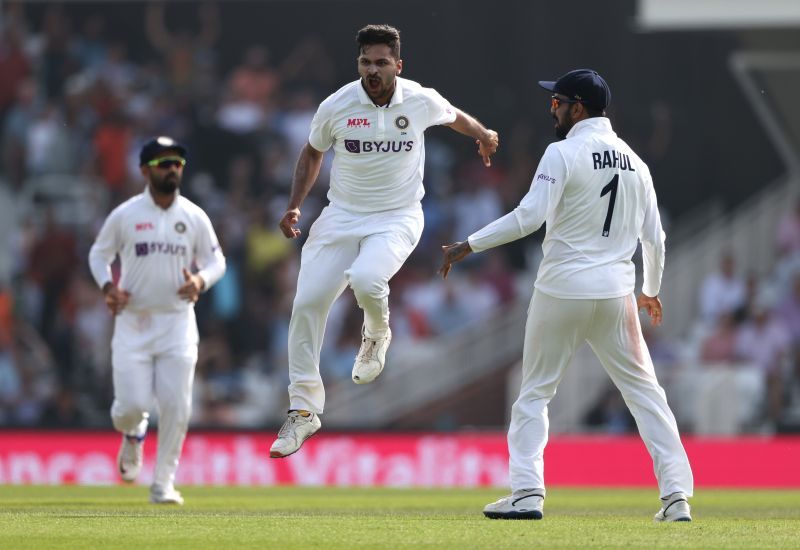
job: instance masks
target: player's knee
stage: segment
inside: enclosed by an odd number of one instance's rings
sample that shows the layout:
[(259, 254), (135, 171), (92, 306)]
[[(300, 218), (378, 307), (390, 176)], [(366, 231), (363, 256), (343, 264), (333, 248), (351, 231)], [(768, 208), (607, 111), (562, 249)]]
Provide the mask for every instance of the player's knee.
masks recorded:
[(148, 407), (142, 403), (115, 401), (111, 409), (111, 414), (112, 422), (116, 430), (126, 432), (130, 431), (136, 428), (142, 420), (148, 411)]
[(372, 298), (382, 298), (386, 293), (386, 285), (375, 273), (368, 270), (363, 270), (351, 269), (347, 274), (349, 284), (356, 297), (363, 296), (368, 296)]

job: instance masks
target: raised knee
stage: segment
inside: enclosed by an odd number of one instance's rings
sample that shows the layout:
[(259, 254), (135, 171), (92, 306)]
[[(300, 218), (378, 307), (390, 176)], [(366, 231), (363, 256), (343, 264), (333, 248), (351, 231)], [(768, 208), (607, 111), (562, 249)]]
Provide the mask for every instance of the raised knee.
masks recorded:
[(366, 295), (377, 298), (382, 297), (384, 289), (384, 285), (374, 273), (364, 270), (348, 270), (347, 275), (348, 283), (356, 296), (362, 295)]

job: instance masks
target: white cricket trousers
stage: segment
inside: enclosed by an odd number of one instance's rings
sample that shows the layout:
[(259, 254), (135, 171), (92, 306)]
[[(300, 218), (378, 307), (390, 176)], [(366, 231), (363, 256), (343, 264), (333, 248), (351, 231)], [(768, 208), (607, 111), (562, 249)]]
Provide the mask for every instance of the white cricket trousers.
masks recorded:
[(111, 416), (115, 429), (127, 435), (143, 435), (147, 428), (149, 412), (155, 397), (158, 413), (158, 437), (157, 456), (153, 484), (165, 488), (173, 485), (191, 413), (191, 394), (198, 349), (198, 332), (193, 306), (184, 311), (163, 313), (143, 313), (124, 310), (117, 316), (112, 341), (112, 359), (114, 398), (111, 410)]
[(321, 415), (324, 409), (325, 393), (319, 369), (320, 356), (327, 319), (333, 304), (349, 284), (359, 306), (364, 312), (364, 330), (369, 337), (381, 337), (389, 329), (389, 281), (397, 272), (416, 246), (421, 236), (424, 224), (421, 206), (417, 204), (411, 207), (373, 213), (357, 213), (348, 211), (334, 205), (326, 206), (312, 226), (302, 251), (300, 268), (288, 335), (289, 387), (290, 409), (307, 410)]
[[(687, 456), (680, 440), (676, 422), (656, 377), (648, 349), (643, 338), (634, 295), (610, 299), (558, 299), (536, 290), (531, 301), (526, 325), (523, 358), (523, 373), (520, 394), (512, 409), (508, 440), (510, 458), (509, 467), (512, 490), (545, 488), (543, 454), (548, 437), (548, 404), (555, 394), (558, 385), (577, 348), (586, 340), (621, 393), (636, 422), (640, 434), (652, 458), (661, 497), (680, 491), (691, 497), (693, 493), (693, 477)], [(603, 453), (601, 443), (596, 452)]]

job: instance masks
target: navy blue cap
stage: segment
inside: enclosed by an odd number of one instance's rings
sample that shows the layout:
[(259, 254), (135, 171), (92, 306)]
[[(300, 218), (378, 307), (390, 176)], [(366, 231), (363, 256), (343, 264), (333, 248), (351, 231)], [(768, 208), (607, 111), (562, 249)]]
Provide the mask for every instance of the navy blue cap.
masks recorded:
[(165, 151), (176, 151), (181, 157), (186, 158), (187, 148), (170, 137), (164, 136), (160, 136), (151, 139), (144, 144), (140, 152), (140, 166), (152, 160), (161, 153)]
[(603, 110), (607, 108), (611, 101), (611, 93), (608, 84), (597, 72), (589, 69), (578, 69), (567, 72), (556, 81), (539, 81), (539, 85), (546, 90), (564, 95), (571, 99), (577, 100), (594, 109)]

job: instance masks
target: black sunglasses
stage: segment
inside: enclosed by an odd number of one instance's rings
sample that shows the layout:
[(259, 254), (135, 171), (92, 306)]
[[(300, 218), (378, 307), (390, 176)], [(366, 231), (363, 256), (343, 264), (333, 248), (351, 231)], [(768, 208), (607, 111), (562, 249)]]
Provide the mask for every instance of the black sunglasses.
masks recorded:
[(562, 103), (566, 104), (581, 103), (583, 102), (580, 100), (576, 100), (564, 98), (560, 98), (555, 95), (551, 95), (551, 109), (557, 109)]

